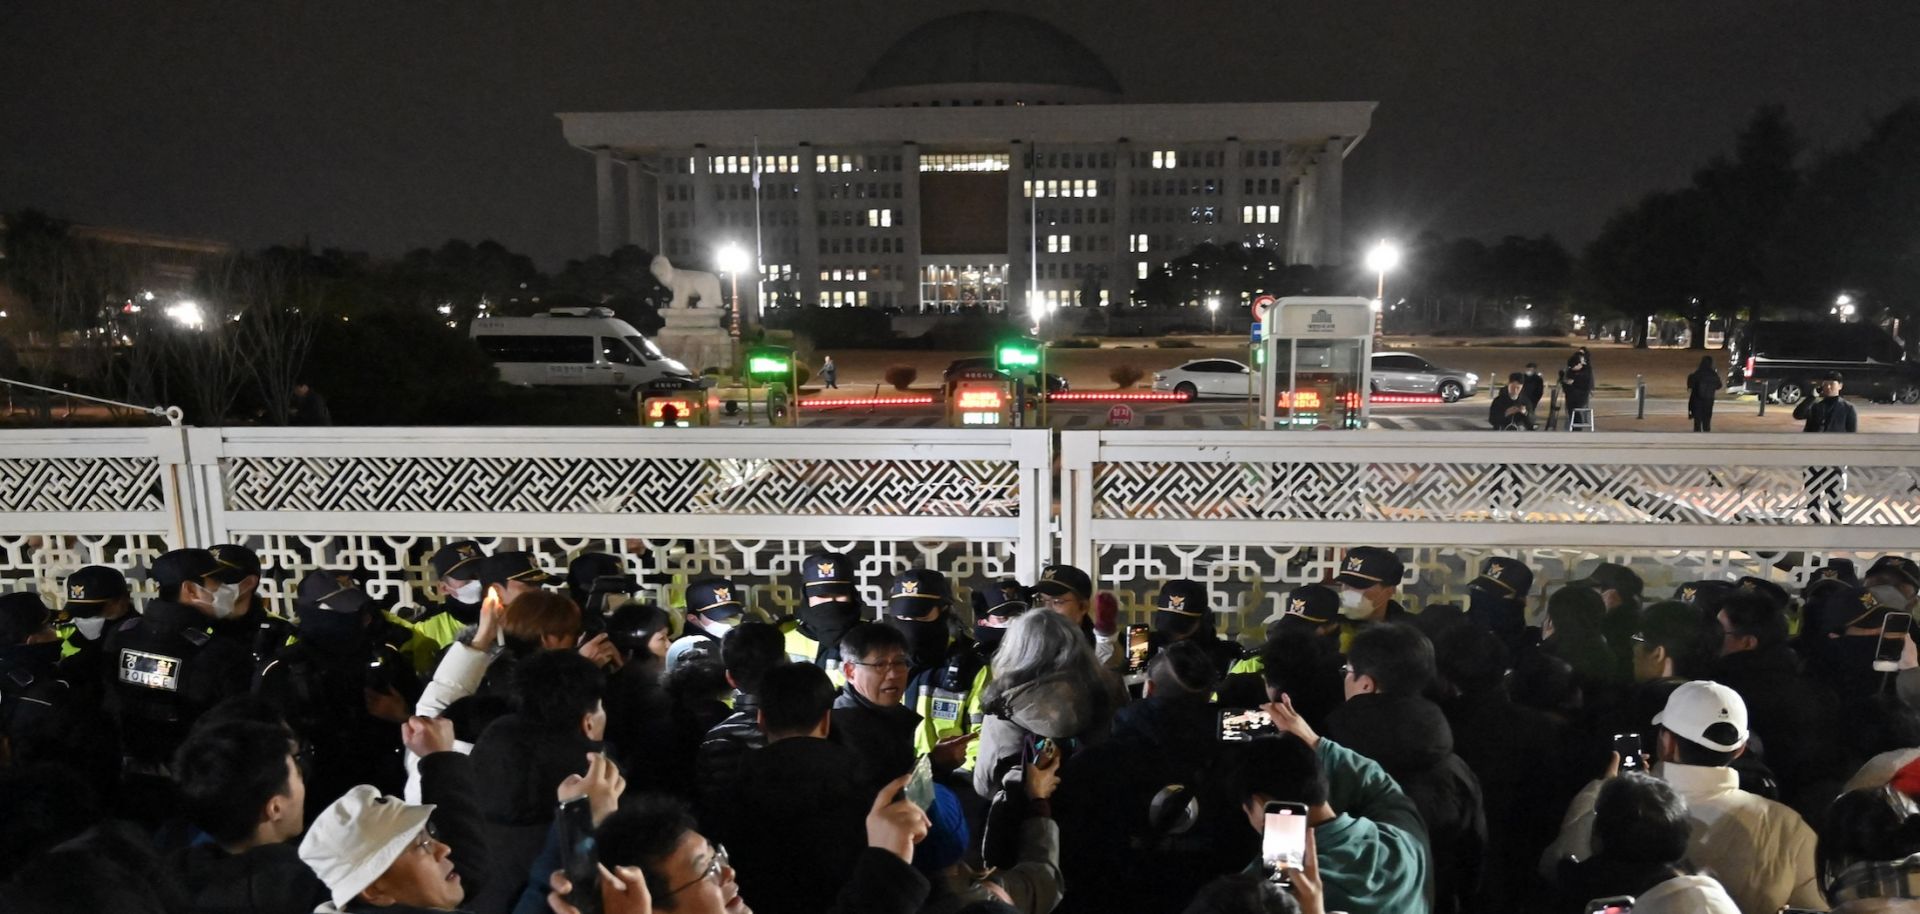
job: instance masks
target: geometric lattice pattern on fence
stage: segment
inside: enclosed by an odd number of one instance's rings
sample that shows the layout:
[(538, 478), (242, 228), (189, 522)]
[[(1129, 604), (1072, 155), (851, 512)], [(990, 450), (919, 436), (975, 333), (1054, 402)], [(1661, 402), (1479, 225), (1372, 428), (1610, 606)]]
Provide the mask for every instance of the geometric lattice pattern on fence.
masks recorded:
[[(1536, 572), (1536, 584), (1529, 607), (1530, 617), (1544, 606), (1543, 596), (1603, 560), (1627, 565), (1645, 580), (1644, 598), (1649, 603), (1670, 597), (1681, 584), (1705, 579), (1730, 580), (1746, 574), (1773, 580), (1795, 594), (1828, 558), (1852, 558), (1858, 568), (1867, 568), (1877, 555), (1842, 551), (1811, 553), (1719, 549), (1590, 551), (1564, 548), (1507, 548), (1432, 546), (1396, 549), (1408, 571), (1398, 599), (1414, 611), (1445, 602), (1466, 606), (1468, 585), (1484, 559), (1496, 554), (1519, 558)], [(1266, 620), (1283, 608), (1285, 592), (1305, 584), (1323, 581), (1336, 572), (1345, 545), (1220, 546), (1111, 543), (1098, 545), (1098, 587), (1115, 593), (1126, 621), (1147, 622), (1158, 587), (1168, 579), (1189, 578), (1207, 585), (1217, 630), (1233, 635), (1246, 630), (1256, 638)]]
[(37, 590), (50, 607), (60, 607), (64, 600), (60, 585), (64, 578), (85, 565), (103, 565), (120, 569), (128, 575), (134, 595), (149, 597), (155, 593), (154, 585), (145, 579), (145, 569), (168, 548), (163, 534), (46, 534), (0, 536), (0, 591)]
[(0, 512), (92, 512), (155, 511), (164, 509), (159, 460), (149, 457), (116, 458), (49, 457), (0, 459)]
[[(655, 577), (639, 597), (666, 606), (680, 605), (686, 582), (707, 575), (726, 576), (745, 589), (748, 606), (775, 618), (795, 611), (801, 603), (800, 561), (812, 550), (825, 549), (851, 555), (859, 593), (869, 608), (884, 605), (884, 589), (892, 575), (916, 565), (945, 572), (964, 602), (967, 592), (990, 581), (1013, 576), (1015, 545), (1012, 541), (919, 541), (804, 539), (661, 539), (638, 536), (563, 538), (505, 536), (475, 537), (488, 551), (521, 550), (533, 552), (544, 567), (563, 576), (569, 562), (584, 551), (618, 555), (637, 578)], [(377, 599), (392, 599), (400, 606), (440, 600), (425, 560), (449, 537), (363, 534), (293, 534), (236, 532), (235, 540), (256, 549), (265, 570), (262, 588), (275, 612), (292, 615), (291, 595), (306, 572), (318, 568), (359, 571), (368, 578), (367, 591)]]
[[(1802, 524), (1818, 520), (1856, 525), (1904, 526), (1920, 523), (1920, 476), (1913, 467), (1759, 467), (1638, 464), (1462, 463), (1391, 462), (1365, 463), (1280, 462), (1274, 463), (1144, 461), (1097, 463), (1093, 481), (1094, 517), (1112, 519), (1248, 519), (1358, 521), (1485, 521), (1560, 523)], [(1838, 520), (1818, 516), (1836, 503), (1841, 512)]]
[(237, 511), (381, 512), (501, 512), (649, 514), (1017, 517), (1019, 464), (1008, 460), (641, 458), (237, 457), (226, 459), (227, 508)]

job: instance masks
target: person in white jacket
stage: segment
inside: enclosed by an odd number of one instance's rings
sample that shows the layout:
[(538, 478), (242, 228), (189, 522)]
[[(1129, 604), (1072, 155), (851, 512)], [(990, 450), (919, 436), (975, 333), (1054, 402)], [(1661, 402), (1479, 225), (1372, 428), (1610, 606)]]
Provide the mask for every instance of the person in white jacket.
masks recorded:
[[(1747, 708), (1738, 694), (1722, 684), (1696, 680), (1677, 687), (1653, 723), (1658, 727), (1656, 776), (1674, 788), (1687, 805), (1691, 829), (1687, 859), (1716, 877), (1744, 914), (1775, 914), (1785, 905), (1820, 911), (1829, 910), (1817, 880), (1815, 863), (1816, 833), (1790, 808), (1738, 788), (1738, 774), (1728, 766), (1744, 752), (1749, 735)], [(1592, 838), (1595, 801), (1607, 778), (1583, 788), (1570, 805), (1558, 838), (1542, 857), (1542, 873), (1551, 879), (1565, 859), (1586, 860), (1593, 856)]]

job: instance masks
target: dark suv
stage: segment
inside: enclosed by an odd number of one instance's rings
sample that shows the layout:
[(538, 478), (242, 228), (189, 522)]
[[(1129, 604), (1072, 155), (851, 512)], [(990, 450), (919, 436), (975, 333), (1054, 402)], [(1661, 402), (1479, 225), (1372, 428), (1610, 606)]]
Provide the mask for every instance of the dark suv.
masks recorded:
[(1828, 371), (1840, 371), (1846, 393), (1865, 399), (1911, 404), (1920, 403), (1920, 366), (1907, 360), (1899, 340), (1872, 324), (1806, 321), (1754, 321), (1739, 329), (1733, 341), (1728, 378), (1728, 392), (1769, 396), (1781, 403), (1794, 404), (1810, 394), (1812, 382)]

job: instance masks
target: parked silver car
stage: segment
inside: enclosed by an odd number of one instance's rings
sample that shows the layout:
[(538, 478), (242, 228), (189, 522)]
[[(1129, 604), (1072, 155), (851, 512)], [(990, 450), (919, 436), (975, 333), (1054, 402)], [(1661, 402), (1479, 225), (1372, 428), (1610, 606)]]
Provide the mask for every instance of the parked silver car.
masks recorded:
[(1371, 369), (1372, 373), (1371, 390), (1380, 393), (1413, 393), (1438, 394), (1444, 402), (1455, 402), (1474, 393), (1479, 379), (1477, 374), (1461, 370), (1440, 367), (1419, 356), (1404, 352), (1374, 352), (1372, 356)]

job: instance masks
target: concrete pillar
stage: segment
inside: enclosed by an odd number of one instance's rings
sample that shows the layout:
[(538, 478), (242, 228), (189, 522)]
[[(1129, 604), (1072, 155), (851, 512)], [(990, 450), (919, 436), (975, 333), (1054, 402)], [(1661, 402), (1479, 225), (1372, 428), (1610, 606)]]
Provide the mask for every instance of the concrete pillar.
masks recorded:
[(798, 148), (798, 173), (795, 178), (799, 188), (797, 207), (797, 224), (794, 229), (797, 240), (797, 249), (794, 264), (797, 275), (797, 291), (802, 301), (816, 306), (821, 300), (820, 277), (819, 230), (816, 207), (818, 178), (815, 148), (803, 143)]
[(901, 146), (900, 194), (899, 199), (901, 228), (895, 230), (903, 239), (902, 254), (893, 258), (893, 262), (899, 265), (902, 281), (896, 284), (895, 305), (903, 310), (916, 310), (920, 301), (920, 280), (922, 253), (920, 188), (919, 181), (920, 149), (916, 143), (908, 142)]
[(1009, 143), (1008, 202), (1008, 268), (1006, 282), (1009, 315), (1015, 315), (1019, 321), (1028, 319), (1027, 296), (1030, 289), (1031, 264), (1027, 217), (1034, 202), (1025, 195), (1023, 183), (1033, 178), (1036, 172), (1027, 165), (1026, 157), (1036, 150), (1028, 144), (1016, 140)]
[(1113, 209), (1111, 238), (1113, 251), (1109, 261), (1108, 276), (1105, 284), (1110, 307), (1123, 307), (1129, 302), (1131, 291), (1137, 279), (1136, 262), (1148, 256), (1130, 251), (1135, 230), (1131, 212), (1132, 193), (1131, 189), (1133, 144), (1124, 137), (1112, 145), (1114, 166), (1111, 172), (1113, 191), (1110, 202)]
[(717, 204), (715, 200), (710, 158), (705, 144), (694, 145), (691, 156), (693, 179), (693, 223), (684, 234), (689, 240), (690, 260), (707, 261), (720, 242), (718, 220), (716, 216)]
[(612, 155), (609, 150), (602, 148), (595, 150), (598, 230), (598, 249), (601, 254), (609, 254), (618, 246), (619, 240), (618, 214), (615, 199)]
[(627, 183), (627, 243), (657, 253), (658, 225), (660, 203), (658, 196), (660, 183), (654, 170), (656, 163), (643, 159), (625, 159)]
[(1343, 165), (1345, 141), (1338, 137), (1326, 142), (1319, 157), (1315, 192), (1320, 232), (1320, 259), (1315, 262), (1319, 265), (1338, 265), (1344, 262), (1346, 251), (1344, 233), (1342, 201)]
[(1251, 230), (1243, 218), (1243, 206), (1246, 200), (1243, 184), (1246, 173), (1242, 160), (1243, 150), (1242, 144), (1238, 137), (1228, 137), (1225, 143), (1223, 179), (1224, 183), (1222, 198), (1224, 209), (1222, 224), (1229, 227), (1223, 234), (1223, 241), (1244, 243)]

